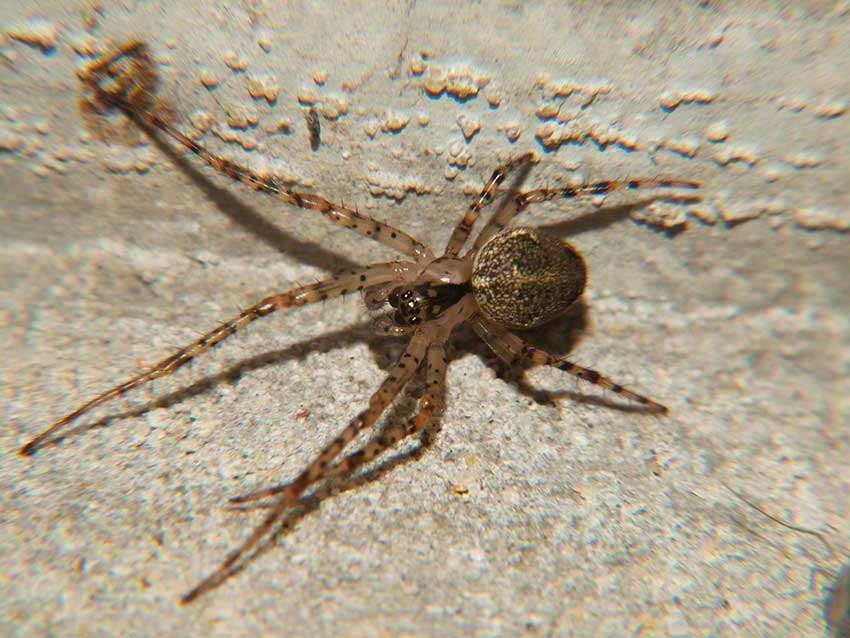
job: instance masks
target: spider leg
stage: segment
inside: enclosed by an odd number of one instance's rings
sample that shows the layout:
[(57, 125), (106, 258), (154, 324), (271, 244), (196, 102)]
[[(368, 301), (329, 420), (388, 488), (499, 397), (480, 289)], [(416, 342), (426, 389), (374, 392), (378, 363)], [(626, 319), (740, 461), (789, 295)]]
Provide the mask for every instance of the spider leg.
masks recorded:
[(501, 358), (510, 364), (517, 360), (527, 359), (535, 366), (544, 365), (554, 367), (593, 384), (598, 385), (626, 398), (651, 408), (665, 415), (669, 413), (668, 407), (624, 387), (594, 370), (580, 366), (560, 357), (555, 356), (533, 346), (496, 323), (479, 314), (470, 322), (474, 330), (485, 343)]
[(130, 390), (158, 378), (169, 375), (200, 354), (216, 345), (254, 321), (282, 309), (297, 307), (362, 290), (367, 287), (393, 281), (405, 267), (405, 262), (380, 263), (356, 270), (319, 282), (267, 297), (242, 312), (156, 364), (148, 370), (100, 394), (60, 419), (19, 449), (21, 455), (29, 455), (36, 451), (46, 439), (58, 430), (94, 408), (113, 398), (123, 395)]
[(472, 252), (477, 251), (486, 241), (499, 232), (516, 216), (531, 204), (558, 199), (573, 199), (586, 196), (603, 195), (618, 190), (631, 190), (643, 188), (670, 188), (693, 189), (699, 188), (700, 184), (696, 182), (680, 180), (643, 179), (641, 180), (606, 180), (588, 183), (570, 187), (548, 188), (541, 188), (518, 193), (503, 207), (495, 213), (475, 240)]
[(180, 599), (183, 604), (189, 603), (203, 593), (221, 582), (240, 558), (255, 547), (278, 521), (288, 508), (297, 503), (299, 497), (307, 487), (327, 476), (332, 462), (349, 443), (363, 430), (372, 426), (391, 403), (417, 370), (429, 346), (429, 338), (417, 331), (411, 339), (404, 353), (376, 392), (371, 397), (367, 408), (351, 421), (298, 477), (283, 489), (278, 501), (263, 520), (243, 543), (229, 554), (219, 567)]
[(497, 167), (474, 202), (469, 207), (466, 213), (455, 228), (446, 247), (445, 256), (454, 257), (459, 253), (469, 236), (478, 218), (483, 207), (491, 201), (497, 188), (506, 178), (512, 169), (533, 159), (534, 153), (528, 152)]
[[(427, 355), (426, 391), (419, 401), (417, 413), (404, 424), (393, 424), (379, 437), (359, 450), (345, 457), (335, 464), (327, 468), (316, 480), (337, 476), (349, 475), (361, 466), (370, 462), (384, 451), (390, 448), (403, 439), (423, 431), (434, 418), (440, 414), (444, 404), (445, 382), (447, 364), (444, 347), (440, 344), (432, 344), (429, 348)], [(231, 503), (244, 503), (258, 500), (284, 492), (289, 488), (289, 484), (283, 484), (242, 495), (230, 499)]]
[(431, 344), (427, 357), (426, 391), (419, 401), (417, 413), (404, 424), (394, 424), (377, 439), (371, 442), (361, 449), (345, 457), (328, 470), (327, 476), (340, 476), (349, 475), (363, 465), (372, 461), (379, 455), (405, 438), (424, 431), (442, 411), (444, 404), (445, 384), (447, 365), (444, 347), (440, 344)]
[[(355, 210), (331, 202), (318, 195), (296, 191), (285, 186), (273, 178), (260, 175), (248, 168), (213, 153), (175, 128), (156, 113), (152, 107), (155, 103), (151, 90), (145, 87), (156, 85), (150, 78), (156, 74), (147, 52), (147, 46), (135, 40), (112, 54), (93, 62), (78, 75), (86, 87), (94, 92), (97, 103), (119, 109), (148, 134), (153, 129), (158, 129), (193, 153), (216, 171), (299, 208), (316, 211), (329, 220), (377, 241), (420, 262), (433, 260), (434, 256), (430, 248), (403, 231)], [(117, 64), (125, 55), (133, 63), (127, 73), (132, 72), (144, 79), (134, 83), (134, 77), (122, 77), (123, 68), (117, 68)]]

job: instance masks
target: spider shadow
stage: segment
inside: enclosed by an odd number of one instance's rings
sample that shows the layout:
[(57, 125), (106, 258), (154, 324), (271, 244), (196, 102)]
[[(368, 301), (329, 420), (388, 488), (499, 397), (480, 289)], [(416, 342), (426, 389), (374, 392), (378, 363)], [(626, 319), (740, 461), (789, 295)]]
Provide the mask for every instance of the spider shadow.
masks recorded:
[[(565, 220), (536, 226), (539, 229), (559, 237), (571, 236), (602, 229), (613, 225), (629, 218), (632, 213), (658, 201), (675, 201), (683, 203), (694, 203), (702, 200), (698, 197), (691, 195), (682, 195), (665, 194), (646, 197), (639, 200), (613, 206), (603, 206), (594, 210), (587, 210), (576, 216)], [(658, 232), (662, 232), (669, 238), (674, 238), (686, 230), (688, 224), (684, 223), (669, 228), (643, 221), (633, 219), (634, 223), (644, 225)]]
[[(265, 352), (242, 360), (224, 370), (201, 378), (189, 384), (130, 409), (106, 415), (96, 420), (71, 427), (42, 442), (37, 449), (59, 444), (64, 439), (78, 436), (92, 430), (109, 427), (113, 422), (140, 417), (156, 409), (166, 409), (182, 403), (189, 399), (207, 394), (222, 384), (236, 385), (241, 377), (247, 373), (291, 361), (302, 361), (308, 354), (329, 352), (335, 349), (365, 343), (370, 349), (378, 366), (385, 371), (392, 367), (403, 349), (403, 344), (398, 340), (387, 340), (386, 336), (375, 331), (372, 321), (368, 320), (292, 344), (279, 350)], [(405, 404), (405, 398), (400, 398), (388, 411), (387, 423), (395, 423), (399, 414), (410, 411), (410, 406)], [(413, 379), (408, 386), (414, 390), (420, 386), (420, 381)]]
[[(302, 359), (307, 353), (365, 342), (374, 353), (379, 367), (387, 369), (396, 358), (387, 352), (396, 348), (383, 337), (373, 332), (367, 322), (329, 333), (279, 350), (258, 355), (131, 410), (108, 416), (96, 422), (78, 426), (57, 437), (44, 442), (41, 447), (56, 443), (67, 436), (104, 426), (116, 420), (140, 416), (156, 408), (166, 408), (207, 392), (221, 383), (235, 383), (244, 373), (293, 359)], [(139, 123), (153, 141), (228, 217), (280, 251), (294, 254), (305, 263), (329, 270), (357, 265), (313, 243), (300, 240), (279, 229), (227, 191), (218, 187), (154, 132)], [(393, 454), (365, 471), (340, 480), (330, 479), (300, 499), (275, 525), (275, 531), (255, 549), (245, 555), (231, 568), (203, 587), (203, 591), (214, 588), (243, 569), (250, 562), (275, 545), (280, 535), (290, 529), (302, 518), (317, 509), (325, 498), (378, 480), (396, 468), (421, 457), (433, 440), (433, 434), (439, 431), (441, 422), (439, 416), (416, 448)], [(569, 352), (577, 344), (587, 325), (587, 306), (581, 301), (565, 315), (540, 329), (524, 333), (524, 337), (550, 352)], [(549, 392), (536, 389), (525, 380), (526, 367), (516, 370), (502, 366), (502, 376), (523, 394), (540, 403), (553, 404), (556, 398), (565, 398), (625, 411), (646, 412), (646, 408), (627, 405), (583, 393), (565, 391)], [(590, 213), (543, 228), (558, 234), (574, 234), (612, 224), (627, 216), (633, 209), (659, 198)], [(450, 357), (452, 361), (469, 352), (480, 355), (488, 364), (499, 359), (467, 328), (461, 328), (455, 341), (457, 347)], [(411, 387), (391, 408), (384, 420), (384, 429), (398, 422), (415, 409), (411, 401)], [(240, 509), (257, 509), (258, 505)]]
[[(420, 435), (418, 444), (410, 449), (395, 453), (373, 464), (365, 470), (346, 477), (332, 477), (324, 481), (310, 493), (301, 497), (275, 524), (275, 530), (254, 549), (244, 555), (232, 566), (222, 574), (205, 581), (182, 598), (181, 603), (187, 604), (199, 596), (219, 586), (239, 573), (252, 562), (276, 546), (281, 536), (290, 532), (299, 521), (320, 508), (322, 502), (326, 499), (380, 480), (392, 471), (411, 462), (419, 460), (432, 445), (441, 427), (437, 418), (437, 423)], [(243, 513), (275, 507), (274, 497), (270, 497), (255, 504), (243, 505), (228, 505), (227, 510)], [(404, 412), (410, 412), (409, 407), (411, 403), (407, 395), (401, 402), (405, 407), (395, 406), (388, 414), (386, 421), (389, 427)], [(289, 484), (283, 483), (274, 487), (284, 490)], [(374, 438), (378, 438), (386, 428), (382, 428)]]
[(320, 335), (291, 345), (279, 350), (265, 352), (240, 361), (226, 369), (214, 374), (206, 376), (191, 383), (133, 408), (122, 412), (109, 414), (92, 422), (76, 425), (42, 442), (38, 449), (59, 443), (66, 438), (80, 435), (91, 430), (108, 427), (114, 422), (142, 416), (153, 410), (172, 407), (192, 398), (206, 394), (221, 384), (236, 384), (244, 374), (267, 367), (281, 364), (288, 361), (301, 361), (310, 353), (328, 352), (336, 348), (365, 343), (374, 351), (380, 352), (385, 339), (372, 330), (371, 322), (360, 323)]
[[(397, 468), (419, 459), (431, 446), (442, 427), (441, 415), (436, 417), (433, 425), (419, 436), (420, 441), (415, 447), (393, 454), (350, 476), (329, 478), (308, 494), (301, 497), (275, 524), (275, 529), (271, 534), (224, 572), (204, 581), (183, 598), (184, 603), (190, 602), (200, 595), (218, 587), (275, 546), (282, 535), (290, 532), (299, 521), (319, 508), (325, 499), (379, 480)], [(579, 342), (587, 323), (587, 306), (579, 302), (563, 316), (541, 329), (523, 335), (551, 352), (570, 351)], [(652, 412), (643, 406), (626, 405), (593, 395), (567, 391), (549, 392), (536, 389), (523, 379), (527, 368), (520, 368), (518, 378), (506, 379), (532, 400), (551, 403), (557, 398), (566, 397), (574, 400), (628, 412)], [(422, 394), (422, 380), (413, 382), (406, 389), (403, 397), (394, 403), (383, 420), (384, 424), (371, 439), (378, 440), (385, 430), (409, 417), (415, 410), (414, 397)], [(461, 328), (454, 342), (456, 347), (450, 357), (450, 362), (472, 352), (482, 357), (488, 365), (500, 361), (469, 328)], [(229, 505), (228, 510), (240, 512), (269, 509), (276, 505), (273, 497), (268, 497), (255, 503)], [(370, 341), (370, 346), (376, 354), (376, 361), (380, 368), (390, 367), (395, 358), (374, 348), (375, 343), (387, 343), (384, 339)], [(283, 491), (290, 483), (280, 483), (273, 488)], [(360, 329), (366, 329), (367, 324), (361, 324)]]
[[(508, 365), (497, 355), (468, 327), (464, 325), (455, 332), (449, 357), (450, 363), (469, 354), (475, 355), (496, 372), (496, 376), (533, 402), (548, 407), (557, 407), (560, 400), (566, 399), (573, 402), (593, 405), (626, 413), (655, 414), (656, 410), (650, 406), (637, 405), (607, 394), (590, 393), (577, 390), (552, 390), (536, 387), (527, 379), (527, 373), (536, 368), (526, 361)], [(573, 351), (586, 334), (589, 323), (589, 310), (584, 300), (580, 298), (566, 313), (541, 327), (520, 332), (520, 336), (536, 347), (558, 356)], [(576, 384), (583, 382), (575, 379)]]
[[(52, 439), (47, 440), (40, 447), (57, 444), (63, 438), (108, 425), (113, 421), (140, 416), (154, 409), (171, 407), (190, 398), (204, 394), (223, 383), (236, 383), (243, 374), (269, 366), (293, 360), (302, 360), (308, 353), (329, 351), (339, 347), (364, 342), (369, 346), (381, 368), (389, 368), (397, 357), (402, 344), (395, 345), (373, 330), (371, 321), (366, 321), (293, 344), (285, 348), (248, 358), (216, 374), (207, 376), (175, 391), (127, 411), (111, 415), (92, 423), (79, 425)], [(275, 531), (228, 570), (203, 586), (202, 593), (218, 586), (275, 545), (280, 535), (290, 530), (301, 519), (319, 508), (324, 499), (378, 480), (397, 468), (420, 458), (426, 452), (441, 429), (442, 419), (438, 414), (432, 426), (419, 436), (419, 444), (409, 449), (394, 453), (350, 477), (331, 478), (300, 499), (275, 525)], [(586, 307), (579, 303), (568, 314), (527, 336), (551, 351), (570, 350), (577, 342), (586, 324)], [(406, 388), (404, 393), (389, 409), (381, 427), (377, 428), (373, 439), (378, 439), (386, 429), (408, 418), (416, 408), (415, 397), (422, 394), (423, 381), (417, 378)], [(565, 397), (627, 411), (633, 408), (590, 396), (573, 392), (543, 393), (520, 378), (514, 382), (521, 392), (540, 402), (551, 402), (556, 398)], [(470, 329), (463, 329), (459, 331), (458, 347), (450, 357), (452, 361), (469, 352), (477, 353), (489, 363), (496, 357)], [(261, 503), (257, 505), (231, 507), (237, 510), (250, 510), (267, 507)], [(191, 592), (185, 602), (195, 598)]]
[[(397, 468), (419, 459), (432, 445), (442, 428), (442, 409), (425, 430), (411, 438), (419, 440), (417, 445), (399, 452), (389, 453), (349, 476), (330, 477), (322, 481), (306, 495), (302, 495), (275, 524), (275, 530), (255, 548), (244, 555), (229, 569), (192, 590), (181, 599), (184, 604), (191, 602), (198, 596), (217, 587), (240, 572), (249, 564), (274, 547), (282, 535), (291, 531), (300, 520), (318, 509), (324, 500), (379, 480)], [(372, 441), (378, 440), (393, 426), (410, 418), (417, 409), (417, 400), (425, 391), (425, 381), (415, 377), (403, 390), (401, 396), (391, 405), (382, 419), (383, 424), (375, 429), (373, 436), (361, 445), (366, 446)], [(352, 337), (356, 332), (373, 336), (367, 341), (372, 348), (378, 343), (386, 343), (384, 337), (374, 332), (370, 323), (360, 323), (354, 330), (341, 331), (338, 335), (324, 336), (308, 344), (298, 344), (298, 348), (306, 351), (311, 350), (310, 345), (320, 341), (335, 345), (339, 344), (338, 336), (343, 336), (352, 342), (364, 340)], [(226, 509), (236, 512), (247, 512), (259, 509), (269, 509), (276, 505), (274, 496), (269, 496), (255, 503), (243, 504), (230, 503)], [(283, 491), (290, 483), (278, 483), (274, 488)], [(238, 366), (240, 375), (246, 368), (244, 363)]]
[[(134, 123), (140, 127), (156, 147), (160, 151), (230, 220), (256, 237), (262, 242), (281, 253), (293, 256), (305, 264), (332, 272), (360, 268), (359, 264), (314, 242), (309, 241), (281, 229), (225, 188), (218, 186), (173, 145), (165, 141), (163, 134), (140, 118), (133, 118)], [(292, 207), (269, 196), (267, 199), (280, 207)], [(311, 211), (298, 211), (304, 214), (311, 214)]]

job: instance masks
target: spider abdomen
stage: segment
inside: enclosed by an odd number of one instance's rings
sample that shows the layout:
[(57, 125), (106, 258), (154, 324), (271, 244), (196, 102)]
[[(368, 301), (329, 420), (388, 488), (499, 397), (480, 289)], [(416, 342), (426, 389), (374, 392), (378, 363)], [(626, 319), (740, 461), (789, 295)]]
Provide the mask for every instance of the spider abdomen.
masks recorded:
[(579, 252), (566, 242), (533, 228), (516, 227), (508, 229), (494, 236), (482, 246), (474, 260), (471, 282), (474, 296), (481, 310), (492, 319), (506, 326), (516, 328), (531, 328), (545, 323), (563, 313), (581, 296), (585, 287), (587, 269), (583, 258)]

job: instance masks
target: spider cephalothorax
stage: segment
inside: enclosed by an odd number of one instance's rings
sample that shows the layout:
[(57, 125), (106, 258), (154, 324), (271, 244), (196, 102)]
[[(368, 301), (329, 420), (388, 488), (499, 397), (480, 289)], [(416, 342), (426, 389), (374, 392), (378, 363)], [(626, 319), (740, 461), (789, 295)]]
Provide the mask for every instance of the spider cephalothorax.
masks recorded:
[[(98, 395), (59, 420), (21, 448), (21, 454), (33, 454), (58, 430), (94, 408), (154, 379), (170, 374), (254, 321), (280, 311), (361, 291), (369, 307), (391, 306), (386, 333), (410, 336), (406, 349), (362, 410), (293, 481), (232, 499), (239, 503), (275, 497), (262, 524), (209, 576), (182, 598), (187, 603), (227, 578), (243, 557), (272, 532), (287, 510), (297, 504), (303, 493), (317, 482), (354, 472), (403, 438), (426, 431), (439, 416), (443, 405), (447, 360), (444, 345), (454, 329), (466, 322), (500, 357), (511, 363), (520, 358), (532, 364), (554, 367), (664, 414), (667, 408), (620, 385), (597, 372), (533, 347), (508, 329), (539, 326), (567, 310), (583, 293), (588, 270), (580, 253), (564, 241), (530, 228), (508, 228), (512, 219), (532, 203), (564, 198), (569, 199), (644, 186), (696, 188), (696, 183), (665, 180), (610, 180), (554, 189), (539, 188), (515, 194), (499, 207), (462, 256), (462, 252), (481, 213), (511, 170), (534, 159), (529, 152), (498, 167), (455, 228), (442, 256), (400, 229), (310, 193), (298, 192), (211, 152), (156, 114), (159, 102), (152, 93), (158, 83), (155, 65), (144, 42), (132, 41), (88, 65), (79, 75), (86, 92), (87, 115), (116, 108), (145, 130), (157, 130), (186, 148), (215, 170), (296, 207), (311, 211), (403, 254), (407, 260), (371, 264), (322, 281), (266, 297), (138, 375)], [(420, 368), (425, 367), (426, 387), (415, 414), (405, 422), (388, 424), (381, 435), (345, 457), (341, 452), (364, 430), (374, 425)]]
[[(567, 311), (584, 291), (587, 271), (583, 256), (568, 243), (537, 229), (518, 227), (504, 230), (493, 236), (476, 252), (471, 252), (462, 260), (436, 259), (424, 269), (425, 282), (412, 286), (400, 286), (392, 289), (386, 300), (395, 310), (391, 318), (398, 327), (408, 327), (438, 318), (446, 309), (460, 301), (465, 295), (471, 293), (481, 313), (505, 326), (524, 329), (544, 324)], [(469, 279), (460, 283), (426, 280), (451, 270)], [(461, 263), (472, 264), (468, 268), (460, 267)]]
[(401, 327), (415, 326), (425, 321), (435, 320), (449, 308), (457, 303), (467, 294), (472, 291), (469, 283), (461, 284), (428, 283), (412, 287), (397, 287), (389, 295), (387, 301), (395, 310), (392, 316), (395, 323)]

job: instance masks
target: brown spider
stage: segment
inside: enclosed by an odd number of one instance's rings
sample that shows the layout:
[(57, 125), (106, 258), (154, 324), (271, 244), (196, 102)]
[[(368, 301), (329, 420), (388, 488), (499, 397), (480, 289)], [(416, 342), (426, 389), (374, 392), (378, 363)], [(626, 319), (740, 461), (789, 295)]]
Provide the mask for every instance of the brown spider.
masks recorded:
[[(454, 230), (441, 257), (403, 231), (313, 194), (298, 192), (210, 152), (168, 123), (152, 94), (157, 84), (156, 70), (144, 42), (132, 41), (88, 65), (78, 74), (86, 92), (82, 105), (90, 116), (117, 109), (147, 133), (158, 130), (194, 153), (215, 170), (300, 208), (310, 210), (402, 253), (408, 259), (370, 265), (263, 299), (139, 375), (104, 392), (63, 417), (20, 449), (22, 455), (34, 454), (52, 434), (95, 407), (153, 379), (170, 374), (252, 322), (278, 311), (362, 291), (368, 306), (389, 308), (381, 324), (387, 334), (410, 336), (407, 347), (362, 412), (355, 417), (292, 482), (229, 499), (236, 504), (277, 496), (269, 512), (242, 545), (230, 553), (218, 568), (181, 599), (185, 604), (225, 579), (240, 558), (255, 547), (312, 484), (333, 477), (349, 475), (404, 438), (424, 431), (442, 411), (447, 360), (444, 345), (454, 329), (466, 322), (505, 362), (525, 361), (535, 365), (550, 365), (666, 415), (668, 408), (593, 371), (534, 347), (508, 330), (532, 328), (563, 314), (584, 292), (587, 270), (583, 256), (569, 244), (530, 227), (504, 227), (530, 204), (560, 198), (574, 198), (648, 186), (697, 188), (696, 182), (662, 180), (600, 181), (573, 187), (535, 189), (513, 195), (486, 224), (467, 251), (462, 251), (480, 214), (510, 170), (533, 159), (532, 152), (513, 159), (496, 169)], [(342, 451), (359, 433), (374, 424), (424, 363), (427, 385), (414, 416), (402, 424), (392, 424), (382, 435), (350, 455), (339, 457)]]

